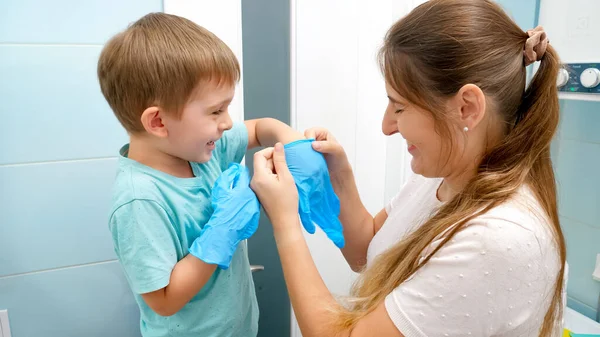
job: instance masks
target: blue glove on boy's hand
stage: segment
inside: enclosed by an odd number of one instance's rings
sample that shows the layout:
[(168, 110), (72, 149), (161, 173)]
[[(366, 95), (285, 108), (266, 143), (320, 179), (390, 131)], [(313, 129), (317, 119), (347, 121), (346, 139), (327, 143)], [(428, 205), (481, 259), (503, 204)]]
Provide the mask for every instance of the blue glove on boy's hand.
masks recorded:
[(326, 161), (323, 155), (312, 148), (313, 139), (307, 139), (293, 142), (285, 145), (285, 155), (288, 168), (293, 176), (298, 190), (300, 219), (305, 229), (313, 235), (316, 223), (334, 243), (337, 247), (342, 248), (345, 243), (343, 233), (343, 228), (338, 218), (340, 211), (340, 202), (332, 187)]
[(249, 186), (250, 178), (247, 168), (234, 162), (216, 181), (213, 188), (211, 201), (214, 211), (211, 217), (202, 230), (199, 237), (195, 240), (189, 250), (190, 254), (209, 264), (216, 264), (223, 269), (227, 269), (236, 250), (239, 242), (252, 236), (257, 231), (260, 213), (260, 204), (255, 194)]

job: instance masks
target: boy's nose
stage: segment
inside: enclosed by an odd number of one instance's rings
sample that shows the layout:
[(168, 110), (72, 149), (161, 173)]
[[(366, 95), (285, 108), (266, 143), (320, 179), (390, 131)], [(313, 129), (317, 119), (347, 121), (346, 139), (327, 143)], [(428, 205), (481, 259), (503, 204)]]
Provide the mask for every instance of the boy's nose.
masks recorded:
[(219, 124), (219, 127), (221, 131), (224, 131), (229, 130), (232, 128), (233, 124), (233, 122), (229, 114), (230, 113), (225, 113), (224, 115), (223, 113), (223, 118)]

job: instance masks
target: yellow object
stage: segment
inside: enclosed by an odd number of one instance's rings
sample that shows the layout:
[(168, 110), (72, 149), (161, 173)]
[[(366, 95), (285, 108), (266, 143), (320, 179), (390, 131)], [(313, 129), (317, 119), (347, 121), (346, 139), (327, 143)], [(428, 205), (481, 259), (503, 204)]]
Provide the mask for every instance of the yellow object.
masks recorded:
[(570, 337), (570, 330), (566, 329), (565, 330), (564, 328), (562, 337)]

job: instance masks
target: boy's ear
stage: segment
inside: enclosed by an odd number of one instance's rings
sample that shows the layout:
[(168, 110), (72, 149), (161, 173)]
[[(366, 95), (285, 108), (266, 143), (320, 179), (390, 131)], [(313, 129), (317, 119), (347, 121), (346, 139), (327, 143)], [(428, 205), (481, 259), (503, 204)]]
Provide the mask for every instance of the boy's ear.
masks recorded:
[(168, 134), (166, 126), (163, 122), (162, 115), (162, 110), (158, 107), (154, 106), (146, 109), (142, 114), (140, 119), (145, 130), (150, 134), (161, 138), (165, 138)]

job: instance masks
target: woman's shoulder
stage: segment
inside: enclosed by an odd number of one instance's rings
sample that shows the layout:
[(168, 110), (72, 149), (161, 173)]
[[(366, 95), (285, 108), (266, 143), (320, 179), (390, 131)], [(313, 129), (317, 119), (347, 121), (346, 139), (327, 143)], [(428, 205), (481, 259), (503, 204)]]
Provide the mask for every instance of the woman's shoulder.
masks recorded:
[(511, 199), (470, 220), (465, 230), (469, 232), (474, 231), (479, 231), (482, 239), (489, 250), (507, 253), (512, 250), (518, 255), (522, 255), (545, 260), (547, 265), (558, 260), (558, 250), (554, 238), (552, 222), (531, 190), (528, 186), (522, 186)]
[[(539, 331), (539, 321), (544, 318), (545, 310), (534, 310), (547, 307), (552, 297), (556, 276), (560, 270), (560, 260), (551, 229), (551, 223), (529, 188), (522, 188), (508, 201), (472, 219), (447, 242), (443, 233), (424, 250), (420, 262), (429, 256), (429, 260), (406, 281), (400, 284), (386, 299), (386, 309), (401, 331), (410, 331), (411, 327), (420, 329), (423, 335), (438, 336), (445, 334), (465, 335), (465, 331), (484, 331), (511, 323), (516, 332)], [(457, 323), (453, 325), (444, 324), (440, 318)]]
[(491, 209), (487, 212), (473, 219), (473, 221), (482, 222), (499, 225), (503, 223), (512, 225), (507, 228), (508, 231), (522, 232), (529, 232), (537, 237), (552, 236), (552, 224), (549, 216), (545, 211), (529, 186), (522, 186), (509, 200)]

